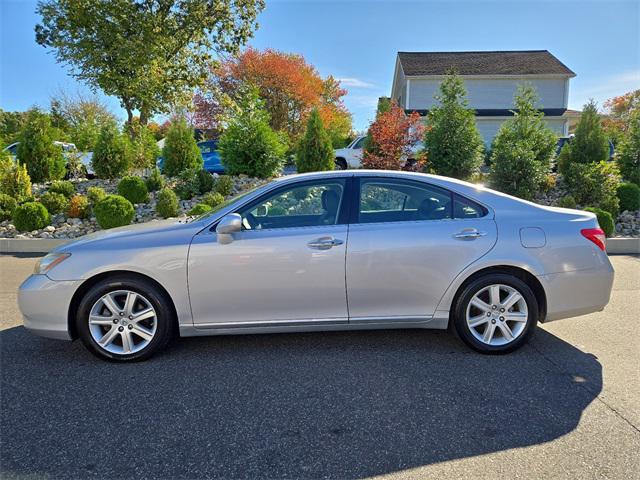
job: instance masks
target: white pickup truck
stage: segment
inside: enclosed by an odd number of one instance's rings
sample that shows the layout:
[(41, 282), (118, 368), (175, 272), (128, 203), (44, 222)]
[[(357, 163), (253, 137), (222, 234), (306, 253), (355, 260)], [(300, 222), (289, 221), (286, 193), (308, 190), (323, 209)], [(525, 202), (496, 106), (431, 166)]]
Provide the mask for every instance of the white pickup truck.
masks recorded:
[[(357, 136), (347, 147), (334, 150), (336, 169), (340, 169), (340, 170), (361, 168), (361, 163), (364, 144), (366, 136)], [(423, 142), (418, 142), (412, 147), (411, 152), (413, 156), (424, 150), (424, 146)], [(410, 154), (407, 159), (407, 164), (409, 165), (415, 161)]]
[[(93, 154), (93, 152), (79, 152), (75, 144), (66, 142), (54, 141), (54, 145), (58, 145), (62, 148), (63, 154), (67, 160), (70, 155), (75, 154), (79, 155), (79, 160), (83, 167), (85, 175), (88, 177), (93, 179), (94, 173), (91, 162)], [(19, 141), (6, 146), (3, 150), (9, 152), (14, 161), (16, 160)]]

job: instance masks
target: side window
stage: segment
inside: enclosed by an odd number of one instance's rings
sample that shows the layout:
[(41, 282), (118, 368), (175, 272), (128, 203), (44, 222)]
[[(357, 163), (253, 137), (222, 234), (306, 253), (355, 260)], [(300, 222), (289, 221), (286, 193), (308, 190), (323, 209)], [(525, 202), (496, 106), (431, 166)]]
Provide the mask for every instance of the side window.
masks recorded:
[(265, 196), (247, 207), (244, 211), (238, 212), (242, 216), (244, 229), (250, 230), (303, 227), (326, 225), (336, 225), (345, 192), (345, 179), (332, 179), (323, 181), (295, 185)]
[(486, 208), (473, 201), (455, 194), (454, 197), (454, 206), (453, 210), (454, 218), (458, 219), (473, 218), (481, 218), (488, 214)]
[(362, 137), (354, 144), (352, 148), (355, 149), (359, 149), (363, 148), (366, 137)]
[(406, 221), (439, 220), (452, 218), (451, 211), (452, 206), (451, 193), (438, 187), (399, 180), (375, 179), (361, 179), (358, 219), (359, 223), (395, 222)]

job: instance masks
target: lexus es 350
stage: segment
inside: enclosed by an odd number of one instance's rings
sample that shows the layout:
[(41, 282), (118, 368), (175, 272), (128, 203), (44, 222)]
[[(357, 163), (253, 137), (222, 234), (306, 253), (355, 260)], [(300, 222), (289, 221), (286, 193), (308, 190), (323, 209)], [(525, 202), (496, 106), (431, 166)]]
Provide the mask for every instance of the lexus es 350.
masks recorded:
[(168, 220), (98, 232), (60, 247), (40, 260), (34, 273), (19, 288), (19, 303), (26, 328), (42, 336), (69, 340), (78, 338), (96, 355), (109, 360), (128, 361), (146, 359), (176, 336), (402, 328), (452, 329), (469, 347), (484, 353), (506, 353), (519, 347), (529, 339), (538, 321), (546, 322), (602, 310), (609, 300), (614, 273), (606, 253), (604, 235), (592, 213), (537, 205), (485, 188), (449, 178), (406, 172), (348, 170), (283, 177), (225, 203), (218, 210), (187, 222)]

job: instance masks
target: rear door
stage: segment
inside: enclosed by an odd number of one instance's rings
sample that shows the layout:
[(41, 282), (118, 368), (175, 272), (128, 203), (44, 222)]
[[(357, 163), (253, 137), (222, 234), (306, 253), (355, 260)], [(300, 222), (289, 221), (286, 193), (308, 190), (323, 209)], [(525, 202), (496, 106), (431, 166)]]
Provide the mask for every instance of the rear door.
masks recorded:
[(495, 223), (485, 207), (449, 191), (424, 182), (390, 177), (360, 177), (355, 189), (356, 198), (349, 233), (346, 273), (350, 322), (369, 321), (378, 319), (423, 320), (434, 315), (440, 299), (457, 274), (468, 265), (489, 251), (496, 242), (497, 234)]

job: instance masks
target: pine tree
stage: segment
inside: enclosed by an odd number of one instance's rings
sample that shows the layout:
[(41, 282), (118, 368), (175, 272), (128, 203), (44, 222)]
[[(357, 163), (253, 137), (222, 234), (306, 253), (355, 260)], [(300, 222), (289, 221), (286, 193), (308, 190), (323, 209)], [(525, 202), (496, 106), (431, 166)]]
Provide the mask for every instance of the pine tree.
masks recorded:
[(318, 110), (314, 108), (309, 117), (305, 134), (300, 142), (296, 156), (297, 171), (300, 173), (318, 171), (333, 170), (334, 166), (334, 153), (331, 140), (324, 127)]
[(490, 179), (493, 186), (501, 191), (527, 199), (533, 199), (549, 172), (551, 160), (555, 152), (557, 141), (556, 135), (545, 125), (542, 112), (536, 109), (537, 96), (533, 87), (529, 85), (520, 86), (514, 100), (516, 110), (513, 117), (502, 124), (498, 133), (493, 142), (491, 160), (492, 165)]
[(162, 152), (163, 160), (162, 173), (169, 176), (176, 176), (186, 170), (193, 169), (201, 169), (203, 165), (203, 160), (192, 130), (188, 125), (184, 118), (179, 118), (172, 122), (169, 128)]
[(441, 104), (432, 108), (428, 115), (427, 128), (425, 136), (425, 145), (429, 163), (434, 173), (462, 179), (467, 179), (477, 171), (482, 163), (484, 146), (483, 141), (476, 125), (474, 110), (467, 107), (466, 92), (462, 79), (454, 72), (450, 71), (440, 86), (440, 94), (435, 97)]

